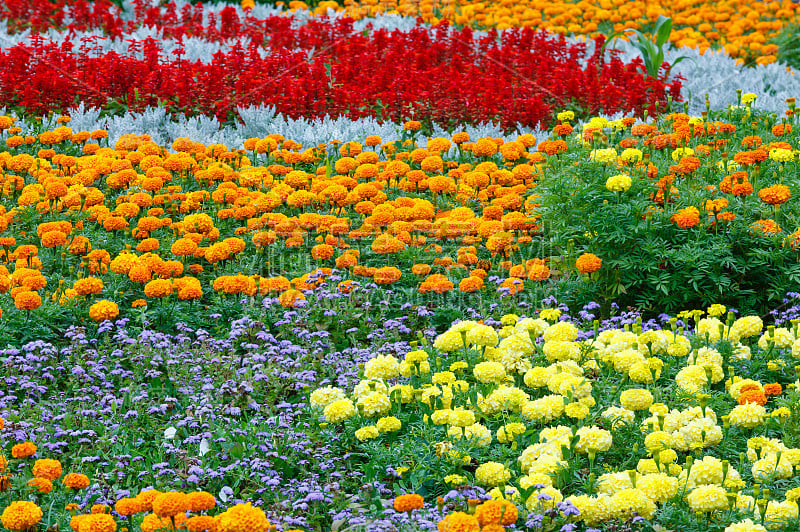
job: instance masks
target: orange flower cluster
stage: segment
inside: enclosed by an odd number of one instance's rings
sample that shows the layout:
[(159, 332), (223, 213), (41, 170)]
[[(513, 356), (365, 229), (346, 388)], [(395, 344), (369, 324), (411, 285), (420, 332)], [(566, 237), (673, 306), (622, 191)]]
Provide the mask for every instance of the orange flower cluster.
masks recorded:
[(763, 391), (757, 390), (748, 390), (740, 394), (738, 400), (738, 404), (743, 405), (749, 403), (755, 403), (762, 406), (766, 404), (767, 399)]
[[(383, 144), (379, 137), (307, 147), (278, 135), (248, 139), (241, 150), (178, 139), (169, 147), (156, 145), (147, 135), (125, 135), (111, 148), (93, 142), (103, 135), (57, 127), (51, 136), (66, 139), (36, 157), (13, 148), (0, 154), (3, 200), (0, 217), (0, 293), (8, 293), (17, 309), (28, 311), (49, 304), (76, 306), (96, 322), (118, 318), (121, 308), (140, 307), (173, 297), (176, 303), (208, 299), (206, 293), (260, 297), (275, 294), (286, 308), (300, 304), (334, 266), (352, 277), (338, 289), (349, 292), (359, 285), (354, 278), (366, 277), (378, 284), (416, 285), (417, 293), (478, 292), (484, 290), (488, 270), (505, 275), (492, 288), (513, 296), (534, 283), (549, 281), (552, 272), (542, 259), (526, 260), (542, 230), (534, 188), (548, 164), (572, 164), (577, 150), (600, 150), (596, 142), (617, 144), (602, 150), (604, 160), (648, 192), (653, 202), (640, 216), (669, 218), (684, 230), (700, 224), (700, 209), (686, 206), (682, 193), (709, 213), (706, 229), (718, 231), (737, 218), (738, 198), (752, 194), (751, 176), (759, 175), (762, 201), (775, 205), (792, 199), (787, 186), (764, 183), (759, 167), (777, 163), (768, 156), (773, 149), (789, 150), (793, 133), (786, 127), (734, 140), (735, 124), (672, 113), (651, 124), (637, 124), (632, 117), (610, 123), (595, 120), (578, 135), (565, 121), (550, 139), (538, 144), (531, 134), (507, 141), (491, 138), (472, 139), (464, 132), (419, 143), (412, 140)], [(603, 262), (590, 252), (579, 258), (575, 268), (582, 273), (598, 272)], [(241, 275), (244, 260), (273, 273), (262, 275)], [(754, 224), (752, 232), (765, 235), (780, 228), (766, 220)], [(684, 189), (685, 182), (708, 179), (700, 190), (704, 199)], [(111, 285), (125, 298), (117, 303), (102, 299)], [(729, 143), (746, 149), (730, 155), (721, 151)], [(78, 278), (60, 283), (69, 267)], [(21, 216), (22, 208), (31, 208), (36, 216)], [(412, 133), (418, 129), (412, 122), (405, 129)], [(288, 267), (286, 276), (273, 274)]]
[(395, 510), (399, 512), (409, 512), (413, 510), (422, 508), (424, 501), (423, 497), (417, 494), (403, 494), (405, 495), (400, 495), (395, 498), (393, 504)]
[(580, 273), (587, 273), (591, 274), (597, 271), (601, 268), (602, 262), (600, 258), (595, 255), (591, 253), (584, 253), (577, 259), (576, 263), (576, 267)]
[[(699, 47), (702, 53), (711, 48), (723, 48), (729, 54), (742, 60), (768, 64), (776, 61), (778, 46), (767, 42), (779, 34), (786, 25), (797, 20), (798, 6), (789, 0), (784, 0), (756, 5), (741, 0), (705, 1), (680, 4), (639, 0), (590, 2), (528, 0), (521, 2), (482, 2), (475, 0), (465, 0), (457, 2), (450, 0), (347, 0), (319, 2), (313, 12), (324, 15), (329, 8), (343, 10), (351, 17), (359, 19), (382, 13), (392, 13), (421, 18), (427, 23), (438, 24), (446, 21), (452, 24), (486, 28), (508, 29), (514, 27), (531, 27), (561, 34), (586, 35), (593, 38), (602, 33), (620, 32), (628, 28), (641, 29), (662, 15), (672, 17), (673, 29), (670, 39), (675, 46)], [(292, 9), (307, 8), (306, 2), (293, 1), (288, 4)]]
[(695, 206), (691, 206), (679, 210), (671, 217), (671, 221), (679, 227), (683, 229), (688, 229), (696, 226), (699, 222), (699, 211)]
[[(361, 265), (361, 251), (350, 248), (354, 240), (369, 238), (373, 255), (399, 254), (411, 247), (421, 248), (434, 261), (442, 246), (430, 240), (465, 243), (452, 267), (474, 266), (485, 248), (493, 255), (508, 255), (539, 231), (531, 202), (524, 197), (541, 173), (542, 154), (535, 152), (536, 138), (522, 134), (512, 143), (488, 137), (471, 141), (466, 132), (429, 140), (423, 148), (408, 140), (400, 147), (371, 136), (364, 146), (354, 141), (307, 148), (280, 135), (247, 139), (242, 149), (231, 151), (220, 145), (204, 145), (183, 137), (172, 142), (172, 151), (153, 142), (148, 135), (123, 135), (112, 148), (90, 142), (108, 136), (103, 132), (73, 134), (68, 126), (60, 126), (40, 142), (62, 139), (61, 148), (71, 142), (85, 154), (79, 157), (44, 150), (38, 158), (27, 154), (0, 153), (0, 179), (6, 201), (15, 200), (17, 205), (0, 213), (1, 228), (23, 234), (28, 228), (20, 226), (16, 209), (32, 207), (50, 219), (35, 226), (42, 253), (47, 253), (47, 263), (39, 258), (40, 247), (29, 244), (17, 245), (14, 236), (1, 237), (2, 254), (15, 268), (0, 265), (0, 292), (11, 292), (16, 308), (30, 311), (44, 304), (39, 291), (47, 287), (49, 278), (42, 273), (55, 270), (64, 257), (78, 257), (83, 275), (70, 286), (57, 286), (47, 297), (60, 305), (85, 304), (94, 321), (114, 320), (120, 313), (115, 303), (105, 300), (91, 302), (116, 275), (134, 283), (131, 300), (136, 307), (145, 299), (162, 299), (177, 294), (179, 300), (201, 300), (208, 269), (225, 268), (248, 250), (265, 255), (277, 246), (305, 249), (316, 262), (334, 261), (337, 267), (388, 285), (401, 279), (401, 270)], [(309, 289), (300, 277), (278, 285), (259, 277), (219, 275), (209, 280), (216, 291), (228, 294), (264, 295), (270, 292)], [(405, 196), (408, 192), (445, 196), (449, 202), (478, 202), (484, 209), (479, 216), (470, 206), (442, 209), (426, 198)], [(452, 290), (454, 280), (435, 277), (419, 286), (420, 292)], [(474, 163), (455, 163), (444, 156), (454, 144), (477, 159)], [(110, 232), (112, 239), (133, 239), (120, 251), (110, 252), (97, 237)], [(459, 287), (474, 292), (482, 287), (482, 277), (473, 276)], [(281, 302), (291, 306), (303, 298), (300, 292), (289, 292)], [(334, 149), (339, 151), (331, 166), (315, 166)], [(28, 185), (27, 175), (37, 181)], [(415, 131), (413, 122), (405, 129)]]
[(789, 187), (781, 184), (771, 186), (761, 189), (758, 194), (762, 202), (769, 205), (779, 205), (784, 203), (791, 198), (791, 191)]

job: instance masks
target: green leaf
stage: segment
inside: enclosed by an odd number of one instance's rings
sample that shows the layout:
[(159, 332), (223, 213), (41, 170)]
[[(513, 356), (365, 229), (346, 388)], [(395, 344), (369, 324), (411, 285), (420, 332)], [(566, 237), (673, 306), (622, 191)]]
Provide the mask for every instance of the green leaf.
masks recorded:
[(672, 22), (671, 18), (660, 15), (657, 21), (655, 26), (656, 40), (656, 44), (660, 49), (663, 45), (667, 43), (671, 32)]

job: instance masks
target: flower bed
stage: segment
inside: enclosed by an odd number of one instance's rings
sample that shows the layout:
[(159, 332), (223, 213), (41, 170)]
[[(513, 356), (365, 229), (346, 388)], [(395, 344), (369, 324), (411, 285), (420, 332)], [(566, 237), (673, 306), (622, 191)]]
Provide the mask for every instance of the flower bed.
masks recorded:
[[(182, 60), (182, 48), (175, 50), (176, 59), (169, 58), (156, 41), (131, 42), (127, 54), (97, 53), (91, 39), (78, 42), (49, 43), (37, 38), (28, 45), (19, 44), (0, 53), (0, 104), (25, 112), (63, 111), (78, 101), (93, 108), (139, 110), (157, 104), (177, 113), (214, 115), (221, 120), (235, 120), (237, 107), (268, 104), (289, 117), (347, 116), (354, 118), (369, 116), (398, 123), (411, 118), (452, 128), (464, 123), (497, 122), (504, 128), (545, 126), (553, 122), (553, 111), (568, 106), (580, 114), (631, 112), (639, 114), (680, 95), (680, 80), (650, 79), (643, 73), (639, 59), (625, 64), (613, 54), (608, 61), (598, 53), (588, 54), (583, 44), (570, 44), (527, 29), (478, 37), (469, 30), (451, 31), (443, 26), (431, 34), (425, 29), (388, 33), (380, 30), (366, 35), (354, 32), (351, 20), (318, 21), (295, 29), (275, 23), (268, 36), (263, 34), (226, 53), (215, 54), (208, 62)], [(266, 38), (270, 48), (260, 47)]]
[[(608, 35), (628, 29), (648, 29), (659, 15), (671, 16), (675, 25), (670, 40), (675, 46), (699, 47), (701, 51), (709, 49), (720, 49), (748, 64), (769, 64), (775, 62), (782, 54), (778, 43), (793, 46), (789, 40), (777, 38), (791, 35), (796, 29), (798, 4), (787, 0), (754, 4), (740, 1), (708, 2), (694, 2), (683, 4), (651, 3), (644, 1), (625, 1), (597, 3), (532, 1), (518, 3), (512, 6), (503, 2), (454, 2), (450, 0), (436, 0), (429, 2), (383, 0), (379, 2), (320, 2), (315, 9), (317, 13), (324, 13), (330, 8), (343, 11), (357, 19), (373, 16), (380, 13), (400, 13), (407, 16), (418, 17), (433, 25), (444, 21), (479, 28), (492, 28), (531, 27), (559, 34), (586, 35), (593, 38), (600, 34)], [(288, 2), (294, 9), (306, 9), (306, 2)], [(240, 3), (244, 6), (252, 5), (252, 0), (245, 0)]]
[[(768, 110), (760, 110), (755, 94), (738, 90), (734, 106), (720, 106), (676, 101), (681, 82), (645, 78), (639, 59), (627, 64), (598, 42), (575, 44), (525, 28), (480, 32), (386, 16), (371, 26), (328, 11), (331, 1), (314, 6), (317, 20), (292, 1), (293, 16), (272, 7), (133, 2), (124, 4), (11, 0), (0, 6), (6, 25), (0, 57), (0, 105), (12, 105), (0, 122), (0, 346), (0, 529), (23, 532), (271, 532), (275, 530), (386, 532), (623, 531), (768, 532), (797, 529), (800, 494), (800, 293), (796, 110), (789, 71), (775, 77), (777, 64), (751, 69)], [(729, 25), (724, 4), (712, 30), (741, 29), (739, 42), (766, 64), (774, 50), (764, 43), (781, 25), (749, 18)], [(465, 4), (448, 15), (427, 2), (418, 6), (428, 22), (452, 15), (474, 25), (503, 26), (506, 6)], [(633, 3), (596, 11), (579, 32), (609, 31), (643, 6)], [(73, 116), (26, 117), (23, 110), (64, 110), (80, 102)], [(795, 9), (776, 2), (763, 12), (780, 19)], [(719, 54), (696, 66), (698, 73), (731, 60)], [(275, 109), (295, 120), (278, 133)], [(517, 21), (533, 21), (523, 4), (512, 9)], [(548, 5), (547, 17), (566, 6)]]
[[(797, 283), (795, 181), (785, 170), (795, 166), (792, 125), (757, 115), (750, 103), (739, 109), (709, 114), (706, 123), (674, 112), (651, 124), (636, 124), (634, 119), (590, 121), (577, 136), (567, 121), (554, 127), (553, 138), (539, 143), (529, 134), (508, 142), (492, 138), (471, 139), (464, 133), (429, 140), (423, 148), (412, 141), (419, 123), (407, 123), (406, 141), (382, 144), (379, 138), (309, 148), (278, 135), (249, 139), (235, 152), (222, 145), (201, 145), (180, 137), (167, 150), (143, 136), (123, 135), (113, 148), (104, 147), (106, 130), (75, 132), (65, 125), (54, 128), (24, 122), (25, 131), (4, 117), (6, 152), (3, 156), (5, 282), (7, 320), (15, 326), (90, 319), (98, 322), (133, 315), (154, 315), (163, 327), (176, 322), (175, 312), (197, 316), (196, 306), (210, 307), (202, 314), (242, 312), (241, 298), (257, 312), (263, 297), (281, 295), (280, 304), (291, 308), (337, 267), (343, 293), (367, 281), (399, 290), (391, 312), (402, 314), (402, 305), (436, 305), (440, 319), (446, 319), (445, 293), (456, 290), (475, 305), (537, 300), (551, 292), (574, 305), (601, 300), (606, 314), (611, 302), (636, 305), (655, 313), (719, 302), (764, 313)], [(751, 123), (764, 123), (764, 130), (750, 130)], [(562, 206), (575, 201), (567, 213)]]
[[(574, 529), (577, 525), (603, 529), (624, 524), (659, 528), (665, 526), (704, 529), (713, 522), (720, 530), (790, 530), (798, 521), (797, 468), (800, 464), (800, 385), (793, 366), (800, 351), (796, 319), (792, 329), (770, 327), (766, 332), (758, 316), (724, 319), (724, 306), (710, 306), (707, 319), (694, 314), (694, 334), (686, 336), (672, 318), (668, 330), (595, 326), (593, 331), (581, 331), (555, 309), (544, 310), (537, 319), (505, 315), (495, 327), (473, 321), (457, 322), (431, 344), (424, 341), (402, 358), (380, 354), (366, 363), (354, 388), (322, 387), (311, 393), (309, 405), (321, 431), (367, 461), (364, 480), (388, 482), (396, 493), (420, 493), (447, 514), (438, 530), (492, 530), (515, 524), (525, 530)], [(396, 496), (394, 509), (409, 512), (410, 523), (424, 502)], [(394, 479), (384, 480), (387, 468), (399, 472)]]

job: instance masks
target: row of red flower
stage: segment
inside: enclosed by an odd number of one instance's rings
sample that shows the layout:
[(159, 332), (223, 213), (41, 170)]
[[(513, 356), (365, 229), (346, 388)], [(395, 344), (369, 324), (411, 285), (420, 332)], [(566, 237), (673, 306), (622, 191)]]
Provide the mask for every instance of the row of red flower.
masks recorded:
[[(552, 124), (553, 111), (570, 108), (589, 113), (635, 110), (640, 113), (668, 96), (679, 97), (680, 81), (655, 80), (644, 75), (640, 61), (625, 63), (615, 56), (607, 61), (597, 53), (590, 55), (583, 44), (572, 45), (563, 40), (524, 28), (476, 37), (470, 29), (457, 31), (441, 26), (430, 32), (420, 27), (408, 32), (381, 30), (366, 34), (354, 31), (351, 20), (322, 20), (296, 29), (284, 29), (286, 47), (272, 46), (266, 51), (254, 40), (249, 47), (216, 54), (207, 62), (169, 59), (156, 40), (134, 43), (140, 58), (110, 53), (99, 54), (85, 43), (77, 49), (69, 41), (59, 46), (36, 37), (27, 45), (18, 45), (0, 53), (0, 105), (17, 106), (38, 113), (52, 109), (65, 109), (77, 101), (100, 108), (117, 99), (135, 110), (161, 103), (179, 112), (211, 114), (228, 119), (238, 106), (266, 104), (291, 117), (349, 116), (353, 118), (372, 116), (397, 122), (412, 118), (452, 125), (495, 121), (510, 129), (519, 123), (529, 127)], [(306, 42), (306, 50), (291, 49), (294, 42)]]
[(128, 13), (125, 19), (121, 18), (119, 8), (108, 0), (7, 0), (0, 4), (0, 19), (6, 20), (11, 33), (25, 29), (38, 33), (53, 29), (78, 31), (99, 30), (109, 37), (122, 38), (128, 33), (142, 27), (158, 28), (165, 38), (201, 37), (209, 42), (236, 38), (249, 38), (272, 43), (273, 38), (278, 39), (278, 47), (313, 46), (301, 40), (286, 42), (286, 37), (302, 37), (302, 31), (295, 34), (285, 32), (291, 27), (293, 18), (285, 16), (270, 16), (259, 18), (230, 6), (225, 7), (217, 12), (205, 8), (202, 3), (193, 4), (187, 3), (180, 8), (173, 2), (155, 3), (144, 0), (132, 0), (133, 11)]

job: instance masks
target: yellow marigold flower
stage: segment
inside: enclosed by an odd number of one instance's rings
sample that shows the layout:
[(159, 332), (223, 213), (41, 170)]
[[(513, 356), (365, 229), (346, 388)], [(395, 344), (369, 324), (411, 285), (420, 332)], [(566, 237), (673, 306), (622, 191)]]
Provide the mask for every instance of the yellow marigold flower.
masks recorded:
[(478, 484), (491, 487), (507, 483), (511, 476), (511, 473), (507, 470), (503, 464), (491, 461), (480, 465), (475, 472), (475, 479)]
[(745, 519), (745, 520), (731, 524), (725, 528), (724, 532), (767, 532), (767, 528), (760, 524), (755, 523), (750, 519)]
[(380, 432), (394, 432), (400, 430), (402, 425), (401, 421), (397, 417), (391, 416), (379, 418), (376, 424), (377, 428)]
[(557, 120), (561, 121), (562, 122), (567, 122), (573, 120), (575, 116), (573, 111), (562, 111), (557, 114)]
[(363, 427), (355, 431), (354, 436), (360, 441), (365, 441), (377, 438), (379, 434), (378, 428), (374, 425), (368, 425), (370, 426)]
[(624, 409), (635, 411), (648, 409), (653, 403), (654, 399), (652, 393), (645, 389), (630, 389), (622, 392), (620, 398), (621, 405)]
[(604, 164), (611, 164), (615, 162), (617, 157), (617, 151), (613, 148), (606, 148), (602, 149), (595, 149), (590, 152), (590, 160)]
[(605, 186), (609, 191), (618, 192), (624, 192), (628, 191), (631, 187), (632, 181), (631, 177), (627, 174), (618, 174), (607, 178)]
[(727, 491), (723, 486), (713, 485), (705, 485), (694, 488), (687, 498), (688, 505), (697, 513), (709, 513), (717, 511), (722, 511), (728, 509), (727, 495)]
[(676, 162), (678, 162), (684, 157), (694, 155), (695, 153), (693, 149), (686, 147), (682, 147), (674, 150), (671, 155), (672, 159)]
[(355, 415), (356, 411), (355, 405), (353, 403), (350, 399), (344, 398), (335, 401), (328, 405), (324, 409), (323, 414), (327, 422), (332, 423), (338, 423), (346, 420)]

